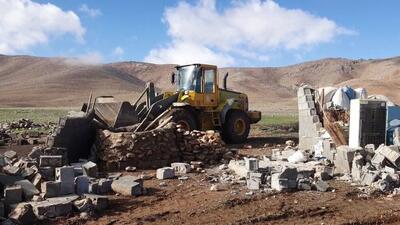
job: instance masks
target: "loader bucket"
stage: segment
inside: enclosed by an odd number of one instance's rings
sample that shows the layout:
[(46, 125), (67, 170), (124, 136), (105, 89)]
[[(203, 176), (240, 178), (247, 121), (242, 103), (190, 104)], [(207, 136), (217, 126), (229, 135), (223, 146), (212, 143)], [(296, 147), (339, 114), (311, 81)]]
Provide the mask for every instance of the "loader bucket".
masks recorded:
[(94, 111), (96, 119), (97, 119), (111, 129), (137, 124), (139, 121), (138, 116), (133, 106), (128, 102), (102, 102), (94, 104)]

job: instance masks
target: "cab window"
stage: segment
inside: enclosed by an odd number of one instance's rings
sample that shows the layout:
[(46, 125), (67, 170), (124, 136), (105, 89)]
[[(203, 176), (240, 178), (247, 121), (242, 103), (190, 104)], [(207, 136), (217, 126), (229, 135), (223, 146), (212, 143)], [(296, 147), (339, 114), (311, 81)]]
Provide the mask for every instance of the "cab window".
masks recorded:
[(215, 72), (213, 69), (207, 70), (208, 69), (204, 70), (204, 93), (213, 93), (214, 91)]

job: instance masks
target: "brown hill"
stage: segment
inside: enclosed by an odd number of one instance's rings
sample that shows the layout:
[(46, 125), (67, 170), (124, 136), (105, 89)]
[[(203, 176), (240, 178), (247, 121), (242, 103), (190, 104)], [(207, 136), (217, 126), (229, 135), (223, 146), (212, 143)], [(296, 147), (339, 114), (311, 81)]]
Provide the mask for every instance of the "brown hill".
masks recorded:
[[(143, 89), (145, 82), (152, 81), (163, 90), (172, 89), (169, 76), (175, 65), (160, 65), (136, 62), (126, 62), (98, 65), (88, 65), (73, 59), (32, 57), (28, 56), (0, 56), (0, 106), (78, 106), (87, 99), (91, 91), (96, 95), (114, 95), (121, 99), (133, 100)], [(381, 60), (359, 60), (337, 59), (324, 59), (285, 67), (269, 68), (221, 68), (220, 77), (229, 72), (228, 88), (249, 94), (251, 108), (273, 113), (291, 113), (296, 112), (296, 101), (295, 96), (296, 85), (303, 83), (308, 83), (317, 87), (328, 86), (351, 85), (355, 87), (366, 87), (370, 94), (382, 94), (386, 95), (395, 102), (400, 103), (399, 85), (400, 81), (400, 57)]]

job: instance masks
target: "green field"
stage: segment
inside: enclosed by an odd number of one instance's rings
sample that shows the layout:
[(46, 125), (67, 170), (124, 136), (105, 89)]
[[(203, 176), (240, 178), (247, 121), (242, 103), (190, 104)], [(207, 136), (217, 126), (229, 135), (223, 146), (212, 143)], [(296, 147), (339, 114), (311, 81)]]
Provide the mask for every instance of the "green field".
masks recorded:
[(17, 121), (22, 118), (31, 119), (33, 122), (38, 123), (56, 122), (57, 123), (60, 116), (63, 116), (67, 114), (67, 112), (73, 109), (61, 108), (0, 108), (0, 123)]
[[(75, 109), (67, 108), (0, 108), (0, 123), (8, 122), (17, 121), (22, 118), (32, 119), (31, 120), (36, 123), (57, 122), (60, 116), (66, 115), (69, 111)], [(261, 120), (258, 124), (266, 126), (271, 125), (290, 125), (298, 123), (298, 119), (297, 115), (263, 115)]]
[(263, 115), (261, 121), (258, 123), (261, 125), (267, 126), (282, 125), (293, 125), (298, 123), (298, 116), (296, 115)]

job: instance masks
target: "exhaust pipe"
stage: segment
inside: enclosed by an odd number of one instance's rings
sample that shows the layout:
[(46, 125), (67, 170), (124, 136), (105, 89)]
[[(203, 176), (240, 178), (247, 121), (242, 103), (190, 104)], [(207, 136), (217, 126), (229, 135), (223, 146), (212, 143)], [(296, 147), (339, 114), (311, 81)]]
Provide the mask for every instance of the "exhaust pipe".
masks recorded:
[(227, 72), (224, 77), (223, 80), (223, 86), (226, 91), (227, 89), (227, 79), (229, 75), (229, 73)]

